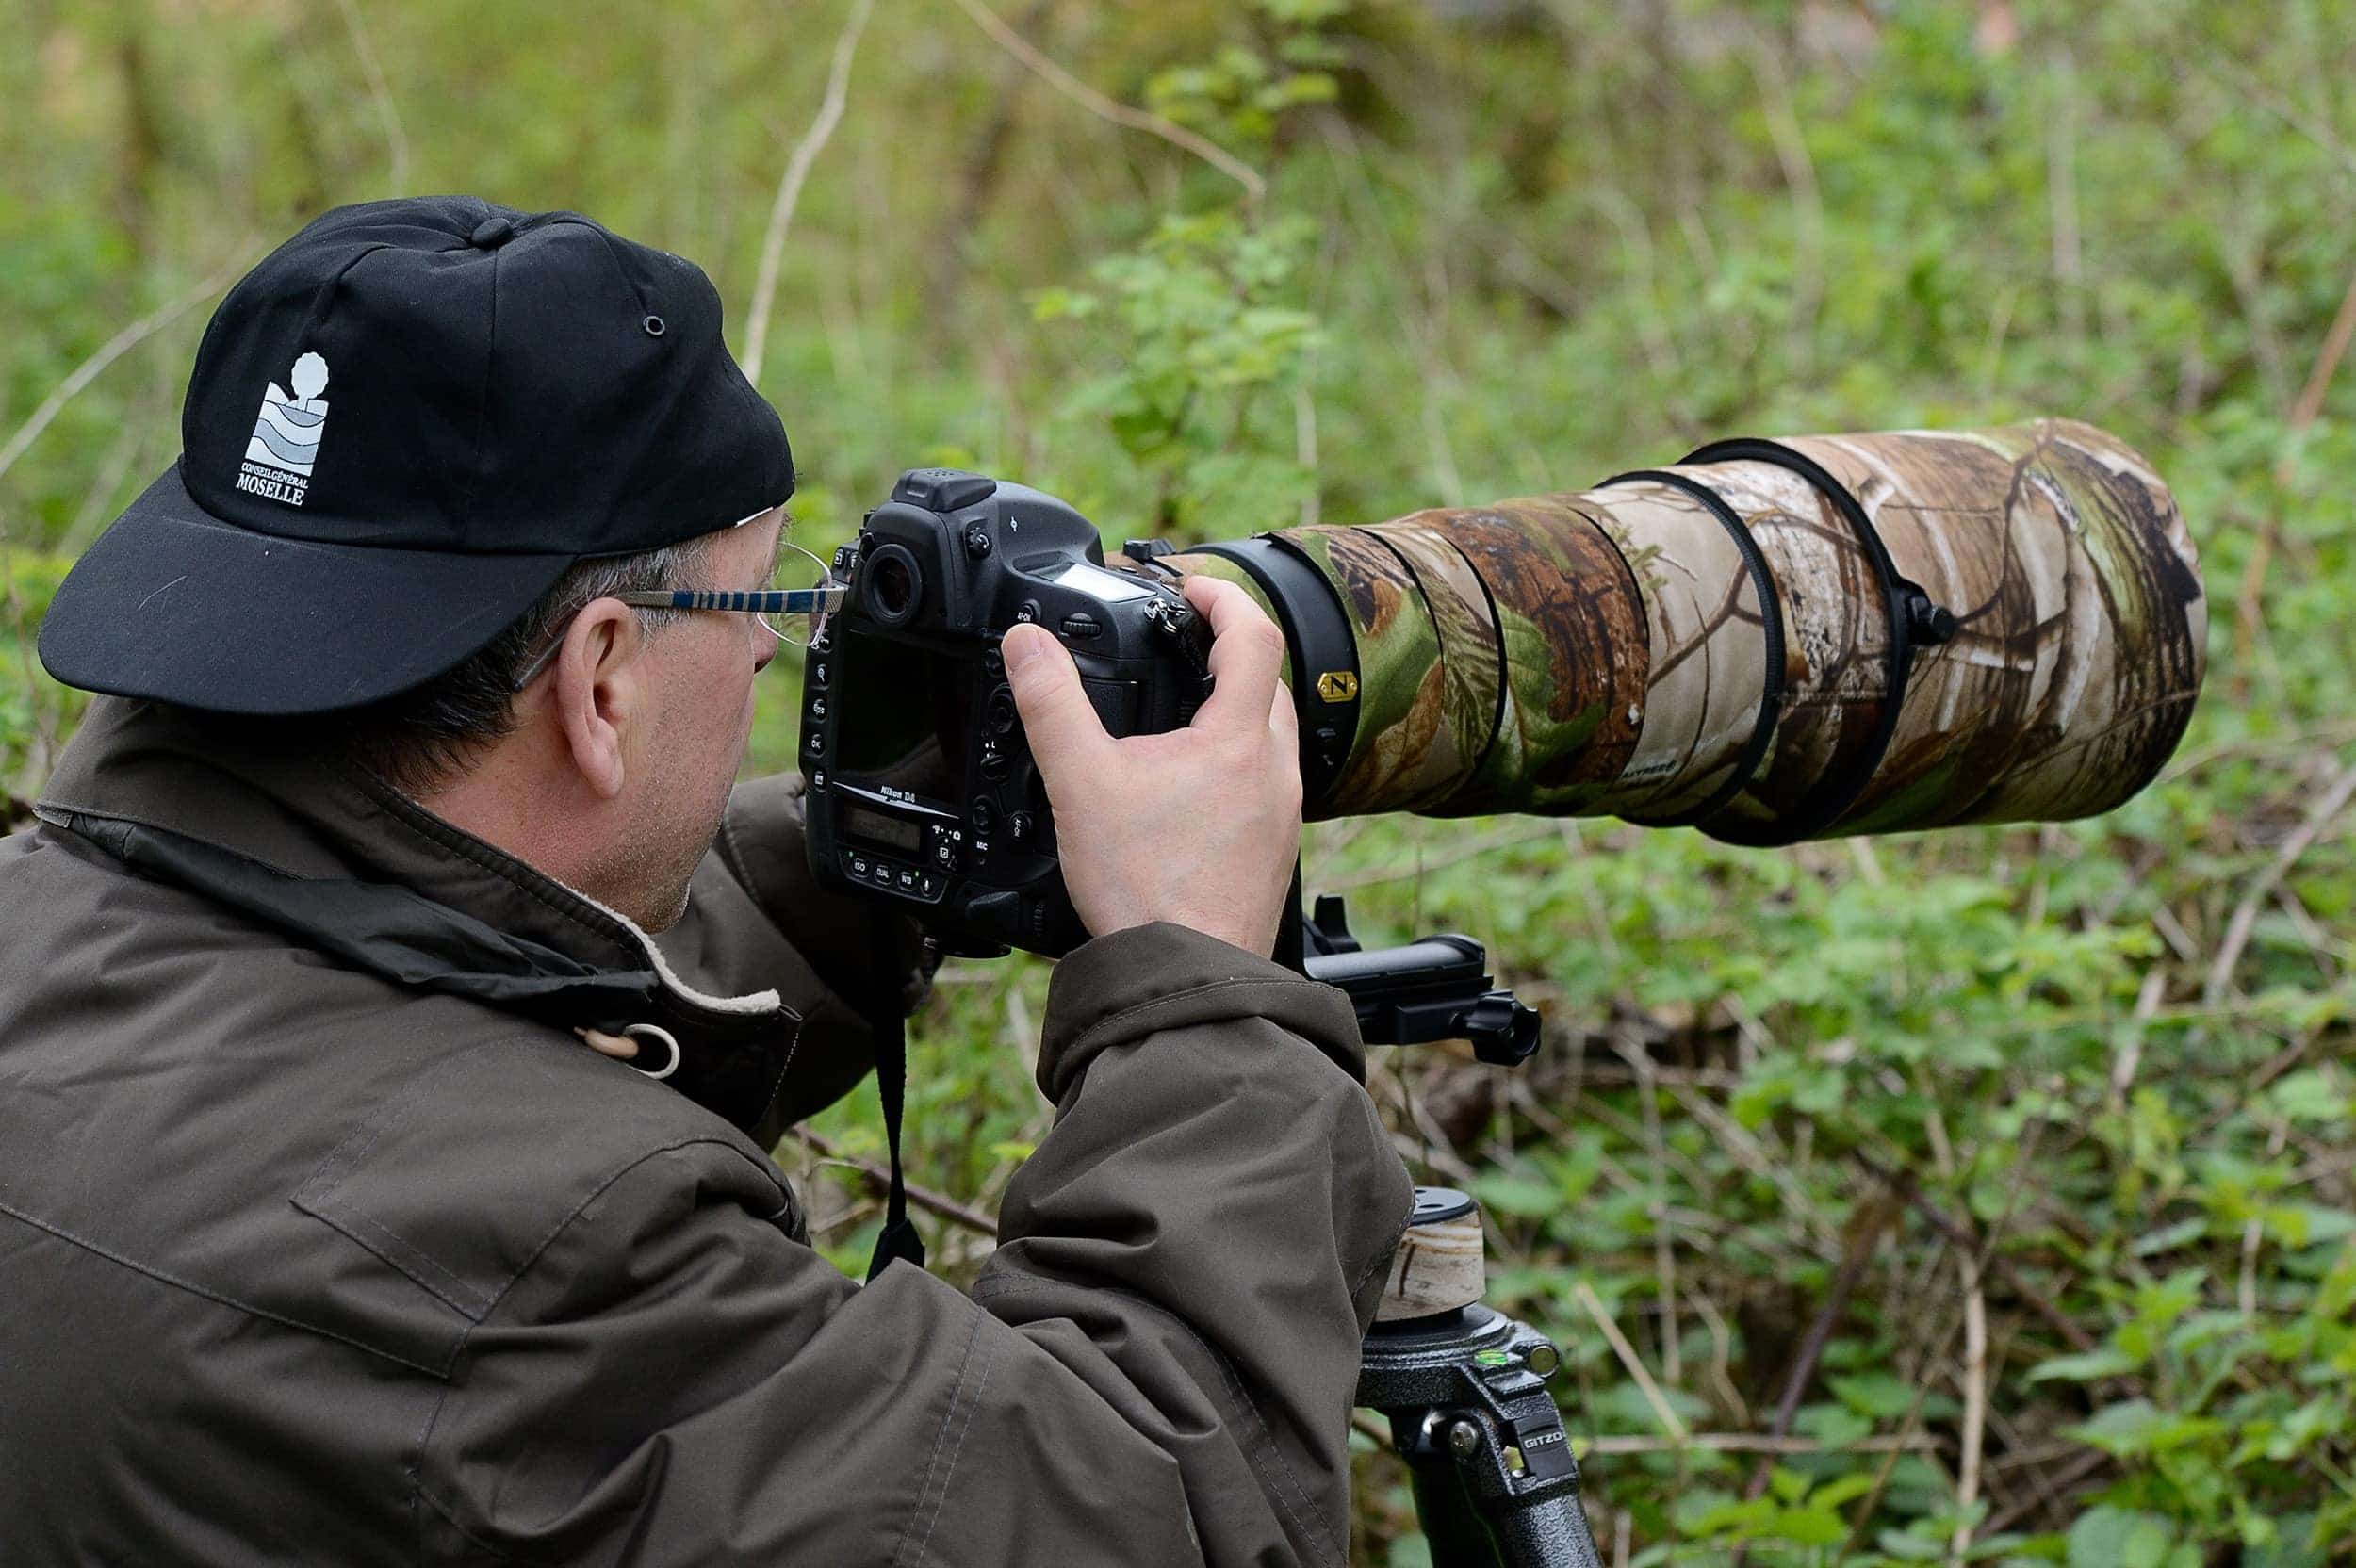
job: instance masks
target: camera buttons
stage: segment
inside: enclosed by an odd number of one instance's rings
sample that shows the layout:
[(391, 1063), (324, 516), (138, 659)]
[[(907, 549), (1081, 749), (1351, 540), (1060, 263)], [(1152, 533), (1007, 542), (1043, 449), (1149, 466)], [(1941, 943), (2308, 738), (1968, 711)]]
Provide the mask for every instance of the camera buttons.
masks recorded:
[(1018, 843), (1027, 841), (1032, 834), (1035, 825), (1030, 812), (1017, 811), (1008, 816), (1006, 827), (1008, 839)]
[(1019, 715), (1010, 688), (1002, 686), (992, 691), (986, 702), (985, 724), (993, 734), (1004, 735), (1011, 733), (1017, 725)]

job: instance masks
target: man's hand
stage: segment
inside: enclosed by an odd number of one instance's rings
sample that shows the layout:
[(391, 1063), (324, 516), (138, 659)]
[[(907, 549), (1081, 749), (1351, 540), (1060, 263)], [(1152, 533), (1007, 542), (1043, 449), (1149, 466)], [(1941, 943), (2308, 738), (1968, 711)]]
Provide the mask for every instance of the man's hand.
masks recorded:
[(1036, 625), (1016, 625), (1006, 633), (1002, 652), (1023, 722), (1052, 806), (1065, 883), (1082, 921), (1096, 937), (1157, 921), (1183, 924), (1259, 955), (1271, 952), (1300, 846), (1301, 796), (1296, 719), (1290, 694), (1277, 679), (1284, 646), (1280, 630), (1241, 588), (1213, 579), (1193, 577), (1183, 591), (1215, 633), (1209, 660), (1215, 689), (1187, 728), (1117, 740), (1105, 734), (1069, 655), (1051, 634)]

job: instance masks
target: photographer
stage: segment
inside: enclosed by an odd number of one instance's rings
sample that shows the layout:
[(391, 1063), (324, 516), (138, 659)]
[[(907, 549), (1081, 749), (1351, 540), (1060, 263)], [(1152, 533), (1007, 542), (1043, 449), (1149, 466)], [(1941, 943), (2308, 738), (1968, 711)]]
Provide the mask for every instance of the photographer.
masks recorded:
[[(183, 455), (88, 553), (56, 598), (41, 648), (59, 679), (100, 692), (27, 831), (0, 852), (0, 1560), (70, 1562), (1342, 1562), (1348, 1544), (1346, 1426), (1364, 1331), (1410, 1192), (1365, 1095), (1350, 1004), (1268, 960), (1298, 841), (1301, 785), (1275, 630), (1239, 591), (1200, 580), (1187, 593), (1214, 628), (1215, 695), (1186, 730), (1110, 741), (1054, 636), (1017, 627), (1003, 649), (1089, 941), (1055, 972), (1038, 1069), (1058, 1119), (1005, 1195), (1001, 1244), (969, 1298), (911, 1266), (857, 1286), (808, 1248), (801, 1207), (765, 1151), (779, 1127), (844, 1093), (869, 1068), (866, 1017), (919, 993), (917, 949), (879, 976), (869, 912), (818, 891), (805, 869), (796, 779), (731, 785), (777, 632), (751, 613), (637, 608), (615, 596), (768, 586), (794, 471), (784, 432), (723, 348), (718, 299), (699, 270), (581, 219), (434, 197), (336, 209), (298, 233), (230, 292), (206, 333), (187, 394)], [(1136, 828), (1184, 821), (1182, 851)]]

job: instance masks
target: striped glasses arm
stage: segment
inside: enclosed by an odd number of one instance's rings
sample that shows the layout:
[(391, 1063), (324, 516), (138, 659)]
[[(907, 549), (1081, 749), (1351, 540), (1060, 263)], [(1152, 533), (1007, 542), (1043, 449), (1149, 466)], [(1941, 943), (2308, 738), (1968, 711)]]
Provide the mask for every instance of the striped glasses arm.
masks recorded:
[(732, 612), (763, 614), (808, 614), (839, 611), (848, 592), (844, 586), (832, 586), (804, 590), (750, 592), (694, 590), (623, 593), (611, 596), (627, 605), (642, 608)]

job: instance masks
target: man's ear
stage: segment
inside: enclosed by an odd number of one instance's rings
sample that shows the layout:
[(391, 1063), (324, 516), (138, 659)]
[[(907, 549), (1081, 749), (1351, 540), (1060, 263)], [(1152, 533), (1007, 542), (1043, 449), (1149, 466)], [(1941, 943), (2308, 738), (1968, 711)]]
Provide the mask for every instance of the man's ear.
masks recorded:
[(592, 601), (569, 625), (554, 665), (551, 698), (565, 748), (587, 787), (601, 799), (614, 800), (622, 792), (629, 759), (633, 755), (634, 727), (645, 723), (646, 692), (642, 659), (647, 642), (642, 620), (631, 609), (610, 597)]

